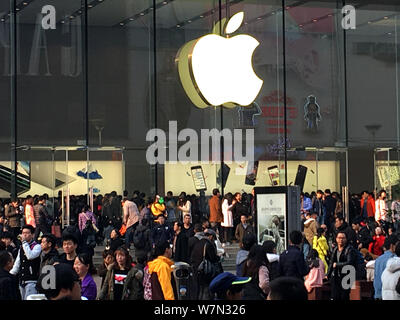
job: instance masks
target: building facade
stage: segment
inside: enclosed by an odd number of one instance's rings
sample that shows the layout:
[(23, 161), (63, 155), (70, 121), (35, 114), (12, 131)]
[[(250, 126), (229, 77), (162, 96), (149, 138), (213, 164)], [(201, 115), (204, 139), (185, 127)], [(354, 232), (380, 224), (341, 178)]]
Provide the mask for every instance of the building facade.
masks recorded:
[[(0, 121), (1, 139), (0, 143), (1, 197), (47, 193), (55, 196), (60, 191), (85, 195), (91, 188), (95, 194), (139, 190), (149, 194), (172, 192), (197, 193), (196, 183), (205, 183), (207, 195), (217, 186), (225, 192), (250, 191), (253, 186), (291, 185), (304, 173), (304, 191), (329, 188), (340, 192), (345, 185), (352, 192), (385, 188), (391, 198), (400, 196), (399, 148), (400, 144), (399, 45), (400, 5), (386, 1), (164, 0), (11, 0), (0, 3), (0, 95), (2, 114)], [(206, 62), (214, 63), (216, 67), (204, 75), (218, 97), (234, 81), (238, 86), (237, 93), (257, 92), (250, 105), (231, 104), (199, 107), (187, 91), (179, 65), (183, 58), (194, 64), (194, 54), (181, 55), (183, 46), (213, 33), (228, 40), (247, 35), (259, 43), (251, 54), (254, 72), (262, 82), (260, 89), (256, 90), (239, 71), (241, 47), (232, 47), (222, 54), (212, 46), (206, 50), (208, 57), (198, 71), (209, 68)], [(241, 145), (243, 156), (248, 142), (254, 156), (234, 159), (226, 138), (221, 143), (218, 134), (224, 130), (241, 132), (240, 138), (231, 140), (232, 150)], [(151, 153), (155, 140), (149, 132), (158, 128), (166, 135), (156, 152)], [(229, 33), (230, 18), (243, 12), (243, 20)], [(204, 90), (195, 85), (200, 100), (210, 101)], [(194, 160), (197, 151), (198, 162), (184, 163), (178, 160), (187, 156)], [(203, 137), (204, 130), (216, 129), (209, 140)], [(149, 162), (149, 153), (163, 160), (155, 164)], [(198, 140), (188, 144), (188, 133), (197, 135)], [(208, 151), (208, 159), (201, 158), (203, 148)], [(254, 140), (246, 138), (246, 130), (252, 133)], [(189, 75), (197, 77), (190, 66)]]

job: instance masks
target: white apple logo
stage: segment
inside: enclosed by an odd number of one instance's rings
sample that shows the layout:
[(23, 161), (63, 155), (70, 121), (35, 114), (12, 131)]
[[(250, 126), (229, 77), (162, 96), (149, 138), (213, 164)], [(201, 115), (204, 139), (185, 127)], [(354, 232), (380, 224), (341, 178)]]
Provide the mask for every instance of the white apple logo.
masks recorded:
[(225, 31), (226, 37), (217, 35), (220, 26), (223, 26), (225, 19), (219, 23), (214, 27), (213, 34), (209, 34), (188, 43), (181, 48), (177, 56), (178, 70), (182, 84), (188, 96), (197, 107), (202, 108), (210, 106), (218, 106), (222, 105), (229, 108), (232, 108), (238, 105), (243, 106), (248, 106), (255, 100), (261, 89), (263, 82), (254, 72), (252, 64), (252, 56), (259, 43), (256, 39), (248, 35), (243, 34), (231, 37), (228, 36), (235, 32), (242, 24), (244, 17), (244, 12), (239, 12), (233, 16), (225, 26)]

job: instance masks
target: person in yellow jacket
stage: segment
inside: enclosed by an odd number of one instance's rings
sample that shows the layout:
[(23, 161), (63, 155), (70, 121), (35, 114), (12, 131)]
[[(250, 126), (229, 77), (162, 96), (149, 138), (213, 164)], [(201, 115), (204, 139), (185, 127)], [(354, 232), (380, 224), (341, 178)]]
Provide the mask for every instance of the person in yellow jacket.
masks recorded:
[(313, 241), (312, 245), (313, 249), (317, 250), (319, 257), (323, 262), (325, 267), (325, 273), (327, 273), (328, 269), (328, 265), (326, 259), (326, 257), (329, 253), (329, 248), (326, 237), (325, 236), (325, 230), (322, 228), (318, 228), (317, 231), (317, 235), (313, 237)]
[(166, 207), (164, 203), (164, 199), (158, 195), (157, 195), (154, 202), (151, 206), (151, 211), (154, 217), (154, 218), (159, 216), (160, 214), (164, 214), (162, 215), (166, 216)]
[(153, 260), (148, 262), (148, 271), (151, 277), (152, 289), (152, 300), (175, 300), (175, 296), (174, 289), (172, 285), (172, 270), (171, 266), (175, 263), (171, 260), (172, 254), (172, 249), (168, 242), (163, 242), (157, 244), (155, 248), (155, 254), (157, 258)]

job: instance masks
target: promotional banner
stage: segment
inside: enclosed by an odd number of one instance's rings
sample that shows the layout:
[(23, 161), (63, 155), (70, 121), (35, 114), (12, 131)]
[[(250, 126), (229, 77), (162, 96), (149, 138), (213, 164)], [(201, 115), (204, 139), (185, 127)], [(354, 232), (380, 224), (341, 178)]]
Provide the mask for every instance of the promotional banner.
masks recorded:
[(271, 240), (275, 242), (277, 246), (276, 249), (278, 255), (285, 250), (285, 222), (286, 200), (286, 193), (276, 193), (274, 194), (257, 194), (257, 238), (260, 243), (263, 243), (264, 241)]

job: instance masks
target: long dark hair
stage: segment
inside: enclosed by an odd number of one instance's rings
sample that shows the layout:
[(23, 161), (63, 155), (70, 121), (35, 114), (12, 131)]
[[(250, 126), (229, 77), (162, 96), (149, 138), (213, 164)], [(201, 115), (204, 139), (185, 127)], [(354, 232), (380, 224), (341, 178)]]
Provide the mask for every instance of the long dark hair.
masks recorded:
[(310, 268), (318, 268), (319, 266), (319, 254), (317, 250), (315, 249), (311, 249), (307, 257), (307, 261)]
[(252, 246), (249, 252), (248, 257), (245, 264), (244, 263), (243, 272), (243, 276), (247, 276), (258, 279), (258, 275), (259, 269), (262, 266), (266, 266), (268, 269), (269, 265), (269, 262), (266, 253), (266, 249), (262, 246), (257, 244)]
[(92, 256), (86, 253), (81, 253), (77, 255), (76, 259), (77, 259), (83, 264), (89, 266), (88, 273), (92, 275), (94, 275), (97, 273), (96, 269), (93, 264)]
[(225, 197), (223, 198), (228, 200), (228, 204), (231, 205), (233, 200), (233, 194), (229, 192), (230, 193), (228, 193), (224, 196)]
[(118, 253), (125, 255), (126, 258), (125, 267), (128, 271), (129, 270), (132, 268), (132, 258), (129, 253), (125, 248), (126, 247), (119, 247), (114, 253), (115, 267), (118, 268), (119, 268), (117, 261), (116, 256)]

